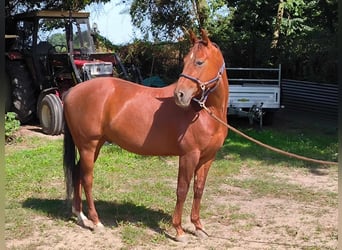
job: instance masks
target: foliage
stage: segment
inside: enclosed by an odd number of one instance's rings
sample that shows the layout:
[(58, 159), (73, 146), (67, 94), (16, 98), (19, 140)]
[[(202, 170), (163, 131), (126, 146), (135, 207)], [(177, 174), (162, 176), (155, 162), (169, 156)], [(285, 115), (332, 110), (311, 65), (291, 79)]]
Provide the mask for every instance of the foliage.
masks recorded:
[(221, 15), (216, 11), (221, 11), (224, 4), (224, 0), (196, 0), (186, 1), (184, 0), (180, 1), (176, 0), (170, 1), (161, 1), (155, 0), (151, 1), (137, 0), (133, 0), (124, 3), (128, 6), (130, 15), (131, 15), (133, 25), (140, 29), (147, 39), (158, 41), (163, 40), (171, 40), (173, 41), (181, 39), (188, 29), (192, 29), (207, 28), (211, 20), (216, 20), (216, 15)]
[(15, 132), (19, 130), (20, 124), (19, 120), (16, 119), (16, 114), (13, 112), (9, 112), (5, 114), (5, 141), (8, 142), (13, 140)]
[(131, 44), (123, 46), (119, 49), (118, 53), (121, 59), (128, 65), (132, 64), (136, 66), (140, 69), (141, 74), (143, 78), (146, 78), (154, 76), (160, 76), (167, 84), (174, 82), (178, 77), (181, 72), (182, 66), (183, 61), (182, 60), (189, 48), (189, 42), (187, 41), (175, 43), (169, 42), (157, 43), (153, 43), (140, 40), (136, 40)]
[(132, 0), (130, 7), (130, 14), (132, 19), (132, 23), (142, 31), (142, 32), (146, 37), (147, 39), (150, 34), (154, 39), (159, 40), (172, 39), (182, 35), (182, 27), (190, 27), (192, 20), (191, 6), (189, 1), (180, 1), (176, 0), (168, 1), (159, 1), (155, 0), (151, 1), (137, 0)]
[[(224, 31), (229, 38), (227, 45), (229, 49), (229, 60), (226, 61), (232, 65), (242, 67), (246, 67), (265, 66), (270, 59), (270, 55), (269, 51), (272, 37), (272, 24), (274, 16), (277, 10), (276, 1), (278, 0), (262, 1), (255, 0), (251, 1), (244, 0), (238, 1), (228, 1), (227, 2), (230, 12), (230, 16), (228, 30)], [(216, 36), (218, 37), (222, 36), (222, 32)]]
[[(161, 0), (153, 0), (149, 1), (141, 0), (119, 1), (115, 0), (117, 4), (126, 5), (126, 10), (131, 16), (133, 25), (139, 29), (144, 36), (144, 40), (159, 42), (164, 41), (182, 41), (186, 30), (204, 28), (208, 30), (211, 38), (220, 46), (225, 58), (227, 65), (239, 67), (251, 67), (274, 66), (282, 64), (282, 74), (283, 78), (333, 83), (337, 83), (337, 0), (312, 0), (308, 1), (300, 0), (176, 0), (169, 1)], [(16, 0), (12, 1), (6, 0), (6, 15), (36, 9), (66, 9), (79, 10), (93, 3), (105, 3), (110, 0), (92, 0), (72, 1), (48, 0), (41, 2), (30, 0), (20, 1)], [(110, 47), (110, 42), (103, 40), (103, 44)], [(143, 62), (142, 65), (152, 65), (148, 62)]]
[[(231, 66), (244, 67), (276, 66), (282, 63), (283, 77), (304, 80), (333, 83), (337, 81), (337, 0), (325, 1), (313, 0), (309, 1), (299, 0), (218, 0), (196, 1), (153, 1), (133, 0), (127, 3), (134, 25), (140, 29), (147, 38), (159, 40), (164, 39), (179, 39), (183, 31), (191, 28), (196, 30), (200, 27), (208, 30), (212, 40), (219, 44), (224, 55), (227, 64)], [(276, 48), (272, 48), (274, 33), (279, 28), (279, 34)], [(280, 6), (283, 10), (280, 17), (278, 12)], [(278, 28), (277, 21), (278, 17), (280, 22)]]
[(111, 0), (76, 0), (78, 1), (70, 0), (65, 1), (61, 0), (45, 0), (41, 1), (31, 0), (5, 0), (5, 5), (6, 17), (12, 14), (26, 12), (34, 10), (47, 9), (45, 10), (52, 9), (60, 9), (76, 11), (86, 8), (84, 7), (93, 3), (105, 3)]
[(119, 46), (115, 45), (109, 40), (105, 37), (96, 32), (93, 35), (95, 46), (96, 44), (96, 49), (103, 52), (106, 51), (106, 52), (109, 51), (114, 52), (118, 50), (119, 48)]
[(297, 79), (328, 82), (331, 83), (337, 82), (337, 1), (310, 1), (305, 4), (303, 0), (298, 2), (292, 1), (288, 1), (287, 8), (283, 18), (281, 40), (278, 48), (280, 60), (285, 67), (284, 75), (295, 75)]

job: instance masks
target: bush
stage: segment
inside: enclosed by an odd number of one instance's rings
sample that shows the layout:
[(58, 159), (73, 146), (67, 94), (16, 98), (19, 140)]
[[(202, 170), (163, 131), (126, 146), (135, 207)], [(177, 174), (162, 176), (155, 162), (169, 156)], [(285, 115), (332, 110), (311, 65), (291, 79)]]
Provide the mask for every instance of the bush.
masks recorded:
[(19, 120), (16, 119), (16, 114), (13, 112), (9, 112), (5, 114), (5, 141), (8, 142), (12, 141), (14, 139), (15, 135), (14, 135), (16, 131), (18, 131), (20, 124)]

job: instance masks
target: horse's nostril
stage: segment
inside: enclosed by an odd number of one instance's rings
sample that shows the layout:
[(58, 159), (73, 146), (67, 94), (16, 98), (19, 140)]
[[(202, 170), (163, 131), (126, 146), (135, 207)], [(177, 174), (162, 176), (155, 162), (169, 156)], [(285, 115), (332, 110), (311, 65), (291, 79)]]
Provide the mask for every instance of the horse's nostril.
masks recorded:
[(174, 94), (177, 99), (182, 99), (184, 96), (184, 92), (182, 91), (175, 91), (175, 93)]
[(186, 91), (178, 90), (177, 89), (174, 93), (175, 102), (178, 106), (183, 107), (183, 108), (188, 107), (190, 99), (189, 99)]

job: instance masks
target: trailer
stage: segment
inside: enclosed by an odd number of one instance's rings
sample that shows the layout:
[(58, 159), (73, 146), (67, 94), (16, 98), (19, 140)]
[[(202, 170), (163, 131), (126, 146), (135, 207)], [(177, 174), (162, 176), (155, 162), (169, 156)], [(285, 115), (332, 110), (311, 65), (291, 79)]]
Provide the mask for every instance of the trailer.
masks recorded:
[(229, 79), (229, 92), (228, 111), (228, 115), (234, 115), (240, 117), (248, 117), (250, 124), (258, 122), (260, 126), (272, 124), (274, 115), (276, 111), (283, 107), (280, 100), (281, 78), (281, 64), (276, 68), (227, 68), (227, 71)]

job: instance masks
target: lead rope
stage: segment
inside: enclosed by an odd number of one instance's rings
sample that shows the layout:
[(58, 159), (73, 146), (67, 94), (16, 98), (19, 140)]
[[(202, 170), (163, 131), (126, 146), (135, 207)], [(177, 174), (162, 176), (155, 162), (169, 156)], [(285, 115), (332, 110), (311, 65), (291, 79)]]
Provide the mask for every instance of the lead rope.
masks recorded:
[(270, 150), (284, 155), (293, 158), (299, 159), (305, 161), (321, 164), (326, 165), (338, 165), (338, 162), (327, 161), (314, 159), (306, 157), (285, 151), (274, 147), (263, 143), (247, 135), (223, 121), (213, 113), (210, 109), (206, 107), (204, 103), (202, 103), (202, 107), (208, 112), (208, 114), (220, 123), (241, 136), (257, 144)]

